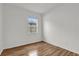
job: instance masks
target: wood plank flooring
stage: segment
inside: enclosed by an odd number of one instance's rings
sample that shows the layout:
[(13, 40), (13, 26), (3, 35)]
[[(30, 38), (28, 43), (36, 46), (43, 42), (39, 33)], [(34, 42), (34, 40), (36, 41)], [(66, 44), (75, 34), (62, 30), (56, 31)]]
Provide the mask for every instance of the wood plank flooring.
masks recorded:
[(52, 45), (45, 42), (38, 42), (36, 43), (30, 44), (18, 47), (9, 49), (5, 49), (2, 53), (1, 56), (79, 56), (79, 54), (77, 54), (73, 52), (71, 52), (65, 49)]

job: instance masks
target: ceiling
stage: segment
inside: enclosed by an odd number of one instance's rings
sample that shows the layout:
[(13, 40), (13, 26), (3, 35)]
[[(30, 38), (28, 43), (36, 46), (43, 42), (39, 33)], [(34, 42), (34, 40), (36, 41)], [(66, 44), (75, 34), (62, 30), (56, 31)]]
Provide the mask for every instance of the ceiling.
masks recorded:
[(26, 9), (37, 13), (41, 13), (41, 14), (45, 13), (49, 11), (53, 8), (61, 4), (57, 3), (16, 3), (13, 5), (16, 5)]

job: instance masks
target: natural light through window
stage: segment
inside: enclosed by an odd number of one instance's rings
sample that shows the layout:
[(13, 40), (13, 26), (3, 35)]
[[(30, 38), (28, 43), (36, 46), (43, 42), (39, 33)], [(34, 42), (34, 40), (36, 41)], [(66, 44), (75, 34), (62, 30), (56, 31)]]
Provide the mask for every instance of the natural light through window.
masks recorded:
[(37, 51), (38, 50), (34, 50), (29, 52), (29, 56), (38, 56)]
[(35, 16), (29, 16), (28, 19), (28, 31), (32, 33), (33, 32), (38, 32), (38, 18)]

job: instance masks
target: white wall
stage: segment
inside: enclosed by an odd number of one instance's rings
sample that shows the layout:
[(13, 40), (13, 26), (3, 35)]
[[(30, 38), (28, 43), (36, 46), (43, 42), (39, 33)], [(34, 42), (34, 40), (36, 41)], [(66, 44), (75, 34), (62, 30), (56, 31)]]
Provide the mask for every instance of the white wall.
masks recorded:
[(53, 8), (51, 12), (45, 15), (44, 15), (43, 19), (45, 20), (43, 22), (44, 24), (43, 28), (44, 26), (43, 30), (44, 28), (43, 32), (44, 30), (44, 36), (45, 40), (43, 40), (51, 44), (62, 47), (63, 48), (67, 49), (74, 52), (79, 53), (79, 4), (64, 4), (64, 5), (54, 9)]
[[(4, 18), (4, 32), (5, 36), (4, 41), (5, 45), (4, 43), (5, 48), (9, 48), (18, 46), (27, 44), (37, 42), (42, 40), (42, 36), (41, 33), (42, 35), (41, 30), (42, 32), (41, 27), (41, 16), (38, 14), (24, 9), (10, 4), (4, 4), (4, 14), (3, 12)], [(27, 20), (28, 16), (33, 16), (31, 15), (36, 16), (37, 16), (39, 20), (39, 32), (38, 33), (30, 34), (27, 32)]]
[(3, 36), (2, 31), (3, 33), (2, 25), (3, 27), (2, 22), (2, 4), (0, 4), (0, 55), (3, 49), (2, 42), (3, 37), (2, 34)]

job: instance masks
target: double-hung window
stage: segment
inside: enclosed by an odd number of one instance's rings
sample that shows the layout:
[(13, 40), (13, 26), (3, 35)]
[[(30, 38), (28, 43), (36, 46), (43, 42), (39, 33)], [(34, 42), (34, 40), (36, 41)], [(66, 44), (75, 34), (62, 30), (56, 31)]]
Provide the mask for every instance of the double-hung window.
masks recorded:
[(38, 18), (35, 16), (29, 16), (28, 19), (28, 28), (29, 32), (34, 33), (38, 32)]

